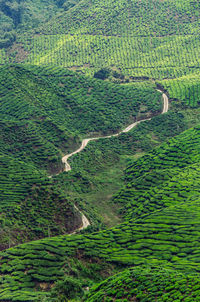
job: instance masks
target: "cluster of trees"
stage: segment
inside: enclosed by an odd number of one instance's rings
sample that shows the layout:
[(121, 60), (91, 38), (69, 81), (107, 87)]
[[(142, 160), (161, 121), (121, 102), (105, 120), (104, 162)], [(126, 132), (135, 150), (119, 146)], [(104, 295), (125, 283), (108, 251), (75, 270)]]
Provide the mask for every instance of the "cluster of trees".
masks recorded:
[(16, 39), (16, 27), (20, 24), (21, 20), (22, 9), (21, 0), (12, 0), (8, 1), (4, 0), (0, 0), (0, 27), (0, 49), (9, 47)]
[(199, 8), (196, 0), (194, 5), (185, 0), (179, 0), (174, 3), (170, 1), (162, 2), (162, 3), (151, 0), (134, 1), (118, 0), (114, 2), (110, 0), (106, 2), (102, 0), (98, 0), (88, 5), (87, 1), (81, 1), (79, 5), (67, 13), (64, 13), (55, 19), (51, 20), (40, 29), (41, 32), (58, 34), (59, 33), (73, 33), (76, 31), (86, 34), (94, 34), (110, 36), (122, 35), (139, 36), (164, 36), (169, 35), (198, 33), (198, 24)]
[(0, 0), (0, 48), (7, 48), (12, 45), (16, 38), (18, 30), (26, 29), (30, 30), (35, 27), (39, 25), (43, 21), (48, 20), (50, 16), (54, 16), (61, 9), (68, 10), (79, 2), (79, 0), (64, 0), (44, 1), (46, 2), (40, 1), (36, 2), (32, 0), (28, 1), (16, 0)]

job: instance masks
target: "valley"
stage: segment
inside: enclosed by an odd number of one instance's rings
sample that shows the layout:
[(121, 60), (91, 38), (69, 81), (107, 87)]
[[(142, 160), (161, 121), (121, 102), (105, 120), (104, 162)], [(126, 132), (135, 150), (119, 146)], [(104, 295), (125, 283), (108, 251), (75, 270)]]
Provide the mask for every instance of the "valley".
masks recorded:
[(106, 0), (36, 0), (0, 0), (0, 301), (5, 302), (102, 302), (196, 302), (200, 301), (200, 244), (199, 240), (200, 228), (200, 67), (200, 8), (198, 0)]
[[(67, 160), (72, 156), (82, 151), (87, 145), (90, 141), (94, 141), (95, 140), (109, 138), (118, 136), (123, 133), (125, 133), (129, 131), (134, 128), (138, 124), (145, 121), (150, 120), (150, 118), (146, 119), (143, 119), (133, 123), (127, 127), (123, 130), (115, 134), (107, 136), (97, 137), (90, 138), (86, 139), (83, 140), (80, 148), (79, 148), (75, 151), (62, 157), (62, 162), (64, 163), (65, 167), (64, 171), (68, 172), (69, 171), (71, 170), (71, 166), (69, 164)], [(165, 93), (162, 95), (163, 99), (163, 107), (162, 114), (165, 113), (167, 113), (168, 109), (168, 98)], [(161, 93), (163, 92), (161, 91), (160, 91)]]

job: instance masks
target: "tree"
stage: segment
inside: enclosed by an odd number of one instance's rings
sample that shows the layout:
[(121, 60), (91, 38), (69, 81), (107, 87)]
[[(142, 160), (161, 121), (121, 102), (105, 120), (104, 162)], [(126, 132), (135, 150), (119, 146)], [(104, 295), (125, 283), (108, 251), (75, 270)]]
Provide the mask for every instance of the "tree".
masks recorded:
[(51, 298), (56, 298), (55, 301), (64, 302), (69, 300), (67, 299), (71, 299), (74, 298), (78, 295), (78, 296), (82, 296), (83, 295), (83, 291), (81, 287), (81, 283), (77, 280), (69, 276), (68, 276), (63, 280), (61, 280), (57, 282), (55, 286), (52, 290), (51, 294)]
[(94, 74), (94, 78), (96, 78), (104, 80), (108, 78), (110, 74), (110, 72), (111, 72), (109, 68), (103, 68), (101, 69)]

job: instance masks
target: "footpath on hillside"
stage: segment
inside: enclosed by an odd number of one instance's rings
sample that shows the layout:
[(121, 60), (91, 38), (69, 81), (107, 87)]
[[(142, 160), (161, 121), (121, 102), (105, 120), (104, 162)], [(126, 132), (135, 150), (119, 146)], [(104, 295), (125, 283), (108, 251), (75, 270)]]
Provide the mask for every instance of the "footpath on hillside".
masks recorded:
[[(64, 171), (68, 172), (69, 171), (71, 170), (71, 167), (69, 163), (68, 164), (68, 159), (74, 155), (82, 151), (87, 145), (90, 141), (108, 138), (119, 136), (120, 134), (129, 132), (132, 129), (138, 124), (145, 121), (150, 120), (151, 120), (151, 118), (147, 118), (139, 121), (137, 121), (133, 123), (128, 126), (123, 130), (115, 134), (110, 135), (101, 137), (96, 137), (83, 139), (83, 140), (80, 147), (78, 149), (71, 153), (64, 156), (63, 155), (62, 162), (64, 163), (65, 167)], [(86, 216), (74, 205), (75, 209), (81, 214), (82, 219), (82, 223), (81, 227), (80, 227), (68, 235), (76, 234), (75, 233), (86, 228), (90, 225), (90, 223)], [(169, 101), (167, 95), (160, 90), (157, 90), (162, 93), (163, 101), (163, 109), (161, 113), (162, 114), (167, 113), (169, 108)]]

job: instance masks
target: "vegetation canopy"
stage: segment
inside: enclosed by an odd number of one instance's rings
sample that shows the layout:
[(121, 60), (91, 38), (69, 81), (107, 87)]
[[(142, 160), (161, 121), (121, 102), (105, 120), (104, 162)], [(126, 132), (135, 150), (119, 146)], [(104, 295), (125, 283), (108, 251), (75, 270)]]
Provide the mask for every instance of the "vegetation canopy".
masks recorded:
[(143, 302), (200, 302), (200, 241), (200, 71), (200, 8), (198, 0), (49, 0), (0, 0), (0, 302), (24, 301), (49, 302), (81, 301), (94, 302), (128, 301)]

